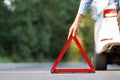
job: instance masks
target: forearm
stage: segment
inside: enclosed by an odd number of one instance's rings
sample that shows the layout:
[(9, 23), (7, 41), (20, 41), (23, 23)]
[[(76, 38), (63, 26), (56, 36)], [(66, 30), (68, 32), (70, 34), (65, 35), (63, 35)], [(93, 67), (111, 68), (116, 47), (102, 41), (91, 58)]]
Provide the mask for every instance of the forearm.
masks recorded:
[(74, 22), (79, 24), (81, 20), (83, 17), (83, 15), (78, 13), (76, 16), (75, 20), (74, 21)]

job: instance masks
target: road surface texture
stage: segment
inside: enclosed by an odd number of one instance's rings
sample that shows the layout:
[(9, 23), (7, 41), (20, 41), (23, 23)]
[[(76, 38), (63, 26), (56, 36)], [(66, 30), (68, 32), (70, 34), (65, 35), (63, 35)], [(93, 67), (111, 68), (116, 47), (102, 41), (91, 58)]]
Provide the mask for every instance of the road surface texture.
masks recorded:
[[(58, 74), (52, 73), (51, 75), (50, 71), (51, 67), (52, 67), (53, 63), (1, 63), (0, 66), (0, 80), (120, 80), (120, 66), (116, 65), (108, 65), (108, 70), (104, 71), (97, 71), (94, 73), (62, 73), (60, 74), (56, 73)], [(87, 64), (81, 63), (83, 64), (73, 63), (62, 63), (64, 64), (60, 64), (58, 68), (63, 68), (61, 67), (68, 68), (69, 65), (69, 68), (78, 68), (80, 66), (82, 68), (86, 68)]]

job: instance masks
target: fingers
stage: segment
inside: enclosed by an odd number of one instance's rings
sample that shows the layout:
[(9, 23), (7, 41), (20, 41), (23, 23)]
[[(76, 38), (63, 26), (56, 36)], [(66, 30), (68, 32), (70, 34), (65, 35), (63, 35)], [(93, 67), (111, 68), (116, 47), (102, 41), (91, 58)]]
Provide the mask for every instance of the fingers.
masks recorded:
[(73, 32), (72, 36), (74, 37), (77, 33), (77, 29), (74, 29)]
[(68, 36), (67, 40), (68, 39), (69, 39), (72, 34), (73, 37), (77, 35), (78, 31), (78, 29), (76, 28), (70, 28)]

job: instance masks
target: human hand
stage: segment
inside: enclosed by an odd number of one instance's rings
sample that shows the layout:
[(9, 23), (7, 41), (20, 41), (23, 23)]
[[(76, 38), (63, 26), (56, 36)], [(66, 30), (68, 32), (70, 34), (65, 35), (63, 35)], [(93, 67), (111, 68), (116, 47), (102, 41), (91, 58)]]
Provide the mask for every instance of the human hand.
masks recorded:
[(70, 36), (74, 36), (73, 37), (77, 35), (78, 33), (78, 29), (79, 23), (78, 22), (74, 22), (70, 28), (69, 31), (67, 40), (68, 39), (69, 39)]
[(79, 24), (83, 16), (82, 14), (77, 14), (77, 15), (74, 22), (73, 23), (69, 30), (68, 37), (67, 39), (69, 39), (70, 36), (74, 36), (73, 37), (77, 35), (78, 34), (78, 30)]

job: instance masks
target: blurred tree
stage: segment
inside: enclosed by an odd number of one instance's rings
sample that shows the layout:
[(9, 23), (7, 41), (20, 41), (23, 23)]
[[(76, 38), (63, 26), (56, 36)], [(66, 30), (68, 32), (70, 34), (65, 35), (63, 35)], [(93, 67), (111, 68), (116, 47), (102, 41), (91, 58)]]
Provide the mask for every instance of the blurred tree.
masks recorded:
[(27, 1), (19, 0), (21, 1), (15, 0), (14, 5), (16, 7), (14, 12), (15, 22), (14, 22), (16, 26), (15, 25), (12, 29), (12, 34), (16, 35), (19, 43), (19, 49), (17, 50), (21, 50), (17, 52), (22, 55), (22, 57), (26, 56), (27, 57), (33, 57), (36, 59), (44, 60), (47, 58), (52, 58), (54, 59), (57, 55), (58, 57), (59, 52), (64, 44), (65, 43), (68, 31), (68, 27), (70, 26), (72, 21), (71, 21), (74, 17), (76, 12), (74, 10), (76, 9), (77, 11), (77, 8), (75, 8), (75, 4), (78, 2), (74, 2), (74, 0), (69, 1), (57, 0), (33, 0), (25, 0)]
[[(72, 23), (74, 19), (78, 9), (79, 4), (79, 0), (73, 1), (75, 0), (68, 0), (70, 1), (62, 0), (15, 0), (11, 2), (12, 7), (11, 8), (13, 9), (8, 8), (3, 2), (4, 2), (4, 0), (0, 0), (0, 10), (1, 8), (0, 15), (0, 56), (3, 57), (3, 56), (12, 58), (12, 61), (37, 61), (51, 61), (55, 59), (58, 55), (65, 42), (67, 39), (68, 30)], [(89, 34), (86, 33), (85, 29), (82, 28), (82, 30), (80, 32), (82, 40), (84, 39), (85, 47), (86, 45), (89, 52), (93, 48), (89, 47), (92, 45), (88, 41), (93, 41), (93, 39), (89, 38), (91, 39), (87, 38), (87, 37), (91, 37), (91, 34), (87, 33)], [(89, 23), (88, 17), (91, 15), (89, 15), (82, 21), (87, 21), (84, 26), (85, 28), (85, 25), (90, 32), (91, 33), (92, 28), (89, 28), (89, 24), (90, 25), (92, 21)], [(87, 39), (89, 40), (86, 42), (86, 39), (83, 38), (85, 35)], [(70, 55), (68, 54), (69, 55), (65, 55), (65, 58)], [(75, 48), (73, 52), (76, 50)]]
[(46, 10), (43, 3), (40, 3), (43, 1), (39, 0), (15, 0), (13, 4), (14, 4), (15, 8), (14, 13), (14, 25), (11, 30), (12, 34), (17, 37), (18, 41), (18, 46), (19, 44), (18, 51), (18, 52), (21, 57), (27, 59), (25, 58), (30, 58), (41, 60), (45, 58), (48, 58), (48, 54), (47, 54), (49, 50), (50, 42), (49, 43), (50, 39), (51, 33), (50, 25), (49, 24), (48, 26), (47, 19), (45, 11)]
[(0, 14), (0, 56), (4, 57), (8, 55), (12, 55), (8, 52), (11, 51), (12, 44), (14, 39), (13, 40), (13, 35), (12, 37), (10, 31), (12, 24), (11, 18), (12, 12), (12, 11), (8, 9), (6, 5), (4, 4), (4, 0), (0, 0), (0, 11), (1, 9)]

